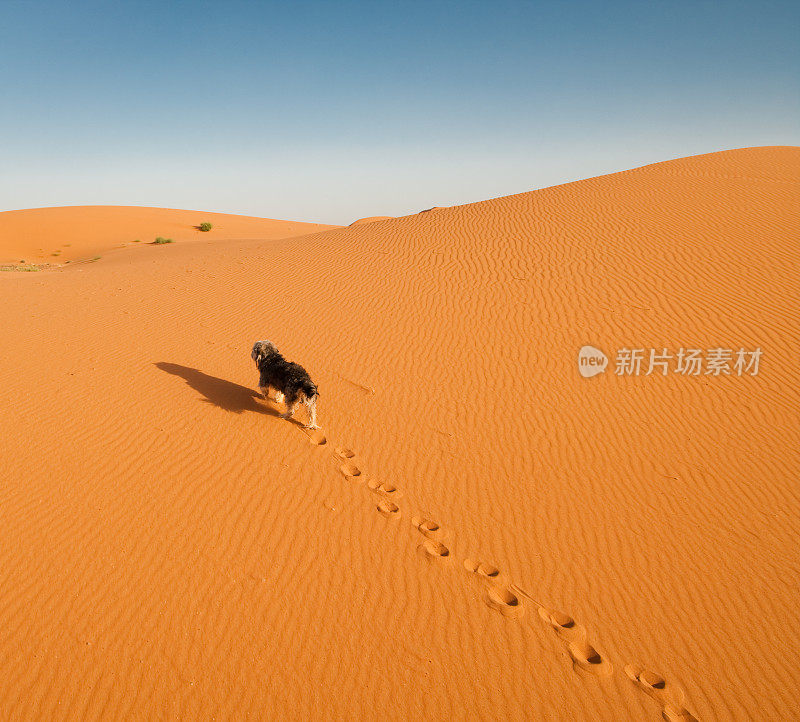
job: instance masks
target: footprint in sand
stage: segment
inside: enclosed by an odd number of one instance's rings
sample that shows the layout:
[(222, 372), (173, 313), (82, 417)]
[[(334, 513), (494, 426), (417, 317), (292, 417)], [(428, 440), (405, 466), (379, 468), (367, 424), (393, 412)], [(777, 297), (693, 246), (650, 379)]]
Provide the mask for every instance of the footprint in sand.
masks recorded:
[(443, 562), (448, 560), (451, 555), (449, 548), (444, 544), (433, 539), (426, 539), (419, 548), (422, 553), (430, 560)]
[(504, 586), (493, 586), (489, 587), (486, 597), (486, 602), (491, 608), (496, 610), (505, 616), (519, 618), (524, 612), (524, 606), (521, 598), (508, 587)]
[(582, 670), (594, 675), (603, 677), (610, 676), (613, 672), (613, 667), (609, 661), (594, 647), (584, 640), (579, 642), (572, 642), (566, 646), (573, 660), (573, 663), (577, 670)]
[(448, 534), (438, 523), (429, 519), (419, 516), (414, 516), (411, 521), (413, 526), (423, 535), (429, 539), (434, 540), (441, 540), (447, 538)]
[(511, 586), (505, 586), (503, 579), (498, 568), (491, 564), (473, 560), (468, 558), (463, 561), (464, 568), (469, 572), (483, 578), (490, 583), (484, 599), (489, 607), (508, 617), (520, 617), (524, 612), (524, 604), (521, 598)]
[(361, 477), (361, 471), (357, 465), (352, 460), (355, 456), (355, 452), (351, 449), (347, 447), (337, 447), (334, 451), (335, 455), (344, 462), (339, 468), (342, 474), (346, 477), (360, 481), (357, 477)]
[(598, 650), (587, 641), (587, 634), (585, 628), (575, 622), (573, 618), (565, 613), (540, 607), (539, 612), (540, 617), (550, 625), (564, 642), (571, 657), (576, 671), (584, 671), (594, 675), (603, 677), (611, 675), (613, 671), (613, 666)]
[(401, 518), (401, 512), (399, 507), (392, 501), (388, 499), (382, 499), (377, 505), (377, 509), (380, 513), (388, 518), (397, 519)]
[(626, 665), (625, 670), (626, 674), (636, 686), (658, 702), (662, 709), (662, 717), (669, 722), (697, 722), (697, 719), (684, 707), (685, 695), (683, 689), (679, 686), (668, 683), (663, 677), (653, 672), (631, 665)]
[(426, 539), (419, 548), (427, 557), (431, 559), (446, 560), (450, 558), (450, 550), (441, 540), (449, 536), (438, 523), (426, 518), (419, 516), (415, 516), (411, 518), (412, 524)]
[(310, 442), (314, 445), (324, 445), (328, 442), (321, 428), (316, 430), (310, 431), (307, 435)]
[(341, 471), (346, 477), (356, 479), (361, 476), (361, 471), (355, 463), (348, 461), (343, 464), (339, 467)]
[(371, 490), (386, 496), (387, 498), (398, 499), (402, 497), (402, 492), (393, 484), (389, 482), (382, 482), (372, 479), (366, 483)]
[(482, 562), (466, 559), (463, 564), (466, 570), (479, 576), (492, 580), (496, 580), (500, 575), (499, 569), (493, 565)]
[(586, 636), (586, 631), (582, 626), (578, 625), (572, 617), (560, 611), (548, 610), (541, 606), (538, 611), (541, 618), (549, 624), (556, 632), (560, 638), (568, 642), (584, 640)]

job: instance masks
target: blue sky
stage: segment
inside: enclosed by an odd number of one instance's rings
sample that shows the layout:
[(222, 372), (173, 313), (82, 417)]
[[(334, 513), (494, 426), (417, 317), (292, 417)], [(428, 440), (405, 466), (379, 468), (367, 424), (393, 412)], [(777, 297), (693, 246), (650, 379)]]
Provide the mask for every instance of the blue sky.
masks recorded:
[(682, 156), (752, 145), (800, 145), (800, 4), (793, 2), (726, 2), (637, 0), (630, 2), (437, 2), (236, 2), (19, 2), (4, 0), (0, 10), (0, 210), (53, 205), (94, 204), (154, 205), (338, 223), (369, 215), (402, 215), (432, 206), (472, 202)]

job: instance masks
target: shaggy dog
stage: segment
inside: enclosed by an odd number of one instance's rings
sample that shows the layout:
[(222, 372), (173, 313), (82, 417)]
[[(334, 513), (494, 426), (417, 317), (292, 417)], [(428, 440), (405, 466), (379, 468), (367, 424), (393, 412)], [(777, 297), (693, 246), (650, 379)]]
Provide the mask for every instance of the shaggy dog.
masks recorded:
[(318, 390), (305, 369), (297, 363), (287, 361), (278, 351), (275, 345), (266, 339), (255, 343), (252, 348), (251, 357), (260, 373), (259, 388), (265, 399), (269, 399), (269, 391), (272, 387), (276, 392), (276, 401), (286, 403), (286, 411), (281, 417), (287, 419), (292, 416), (298, 402), (304, 403), (309, 409), (310, 421), (306, 428), (313, 429), (319, 428), (316, 423), (316, 405)]

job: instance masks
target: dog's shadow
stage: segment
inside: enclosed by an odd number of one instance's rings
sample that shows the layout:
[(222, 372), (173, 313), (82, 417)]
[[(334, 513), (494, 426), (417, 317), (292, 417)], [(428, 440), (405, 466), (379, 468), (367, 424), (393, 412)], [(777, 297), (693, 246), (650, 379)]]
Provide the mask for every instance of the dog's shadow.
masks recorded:
[(225, 410), (239, 414), (249, 411), (277, 417), (281, 417), (279, 411), (265, 404), (259, 403), (255, 400), (262, 397), (255, 391), (247, 387), (216, 377), (207, 374), (197, 369), (167, 362), (160, 362), (153, 364), (161, 370), (184, 379), (188, 385), (204, 396), (202, 400)]

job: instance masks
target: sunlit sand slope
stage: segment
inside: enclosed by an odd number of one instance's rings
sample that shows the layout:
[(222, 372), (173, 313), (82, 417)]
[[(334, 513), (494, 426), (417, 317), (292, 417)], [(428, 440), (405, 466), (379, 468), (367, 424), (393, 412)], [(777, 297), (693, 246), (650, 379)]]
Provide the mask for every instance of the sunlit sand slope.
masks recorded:
[[(296, 238), (122, 249), (96, 263), (50, 272), (1, 274), (0, 419), (0, 710), (11, 719), (564, 719), (597, 720), (790, 719), (796, 715), (800, 501), (798, 490), (798, 148), (754, 148), (688, 158), (523, 194)], [(306, 366), (320, 386), (320, 433), (278, 418), (283, 406), (257, 398), (249, 346), (263, 337)], [(615, 352), (623, 348), (762, 348), (758, 375), (616, 375)], [(605, 373), (582, 379), (576, 357), (585, 344), (611, 357)]]

